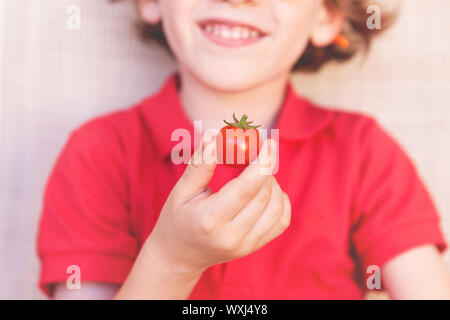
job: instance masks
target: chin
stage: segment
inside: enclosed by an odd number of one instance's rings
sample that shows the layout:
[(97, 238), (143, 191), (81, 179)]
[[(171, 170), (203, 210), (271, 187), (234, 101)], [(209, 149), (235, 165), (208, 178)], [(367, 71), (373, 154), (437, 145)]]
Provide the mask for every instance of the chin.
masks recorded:
[(194, 70), (193, 72), (196, 78), (205, 85), (218, 91), (231, 92), (235, 92), (247, 90), (260, 85), (265, 77), (259, 72), (233, 67), (222, 68), (205, 68)]

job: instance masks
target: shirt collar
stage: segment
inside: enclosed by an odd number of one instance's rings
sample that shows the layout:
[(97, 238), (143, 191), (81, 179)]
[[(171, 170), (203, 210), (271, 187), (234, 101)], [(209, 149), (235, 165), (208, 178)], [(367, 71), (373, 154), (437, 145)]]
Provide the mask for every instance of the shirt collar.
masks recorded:
[(276, 129), (279, 129), (279, 135), (280, 139), (295, 140), (299, 141), (309, 139), (319, 132), (329, 124), (334, 115), (334, 111), (330, 109), (321, 108), (313, 104), (309, 101), (297, 95), (292, 84), (289, 82), (287, 86), (284, 104), (282, 108), (275, 126)]
[[(145, 100), (143, 104), (143, 115), (150, 131), (154, 139), (155, 146), (161, 157), (165, 157), (170, 156), (172, 149), (179, 141), (171, 141), (171, 137), (174, 130), (182, 128), (186, 129), (190, 132), (192, 139), (192, 150), (194, 150), (194, 126), (184, 111), (180, 99), (178, 92), (179, 86), (179, 78), (178, 74), (173, 74), (166, 81), (160, 90), (154, 95)], [(298, 141), (308, 139), (312, 137), (326, 126), (332, 119), (334, 112), (328, 109), (319, 108), (296, 94), (291, 83), (287, 83), (286, 94), (284, 104), (280, 112), (274, 128), (279, 130), (279, 138)]]

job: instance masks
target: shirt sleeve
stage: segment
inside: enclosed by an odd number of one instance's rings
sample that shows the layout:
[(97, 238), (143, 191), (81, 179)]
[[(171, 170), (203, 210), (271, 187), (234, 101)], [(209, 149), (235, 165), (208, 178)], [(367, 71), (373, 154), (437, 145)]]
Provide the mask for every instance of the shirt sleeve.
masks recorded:
[(137, 241), (132, 235), (130, 224), (125, 157), (117, 136), (109, 132), (100, 126), (91, 124), (76, 130), (70, 137), (53, 168), (46, 187), (38, 233), (37, 249), (41, 264), (41, 268), (39, 284), (44, 293), (51, 297), (51, 283), (66, 282), (72, 273), (68, 266), (75, 266), (79, 268), (81, 281), (113, 283), (120, 284), (125, 280), (137, 255)]
[(370, 265), (381, 266), (394, 257), (412, 248), (427, 244), (435, 245), (441, 252), (445, 250), (447, 245), (440, 228), (440, 218), (432, 199), (410, 158), (394, 139), (372, 118), (360, 143), (362, 151), (362, 163), (359, 174), (359, 182), (356, 199), (354, 205), (354, 216), (352, 237), (353, 243), (364, 270)]

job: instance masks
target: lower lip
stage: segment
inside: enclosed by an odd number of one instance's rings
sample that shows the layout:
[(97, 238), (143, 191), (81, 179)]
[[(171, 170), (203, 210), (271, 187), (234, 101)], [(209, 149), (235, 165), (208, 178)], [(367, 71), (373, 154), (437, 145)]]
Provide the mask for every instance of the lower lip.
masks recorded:
[(212, 42), (218, 45), (226, 47), (241, 47), (250, 45), (259, 42), (262, 38), (263, 40), (264, 36), (259, 36), (255, 38), (250, 38), (250, 37), (245, 39), (241, 38), (242, 39), (224, 38), (222, 37), (210, 32), (206, 32), (204, 29), (199, 27), (201, 31), (205, 36), (208, 39)]

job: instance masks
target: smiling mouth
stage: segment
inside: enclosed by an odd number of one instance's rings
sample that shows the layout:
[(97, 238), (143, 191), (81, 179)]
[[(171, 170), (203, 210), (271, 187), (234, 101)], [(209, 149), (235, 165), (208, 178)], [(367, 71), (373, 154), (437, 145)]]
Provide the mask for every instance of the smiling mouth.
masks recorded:
[(214, 43), (222, 46), (233, 47), (246, 46), (257, 42), (264, 38), (267, 34), (256, 28), (248, 25), (227, 20), (213, 19), (215, 20), (209, 20), (201, 21), (198, 25), (205, 36)]

